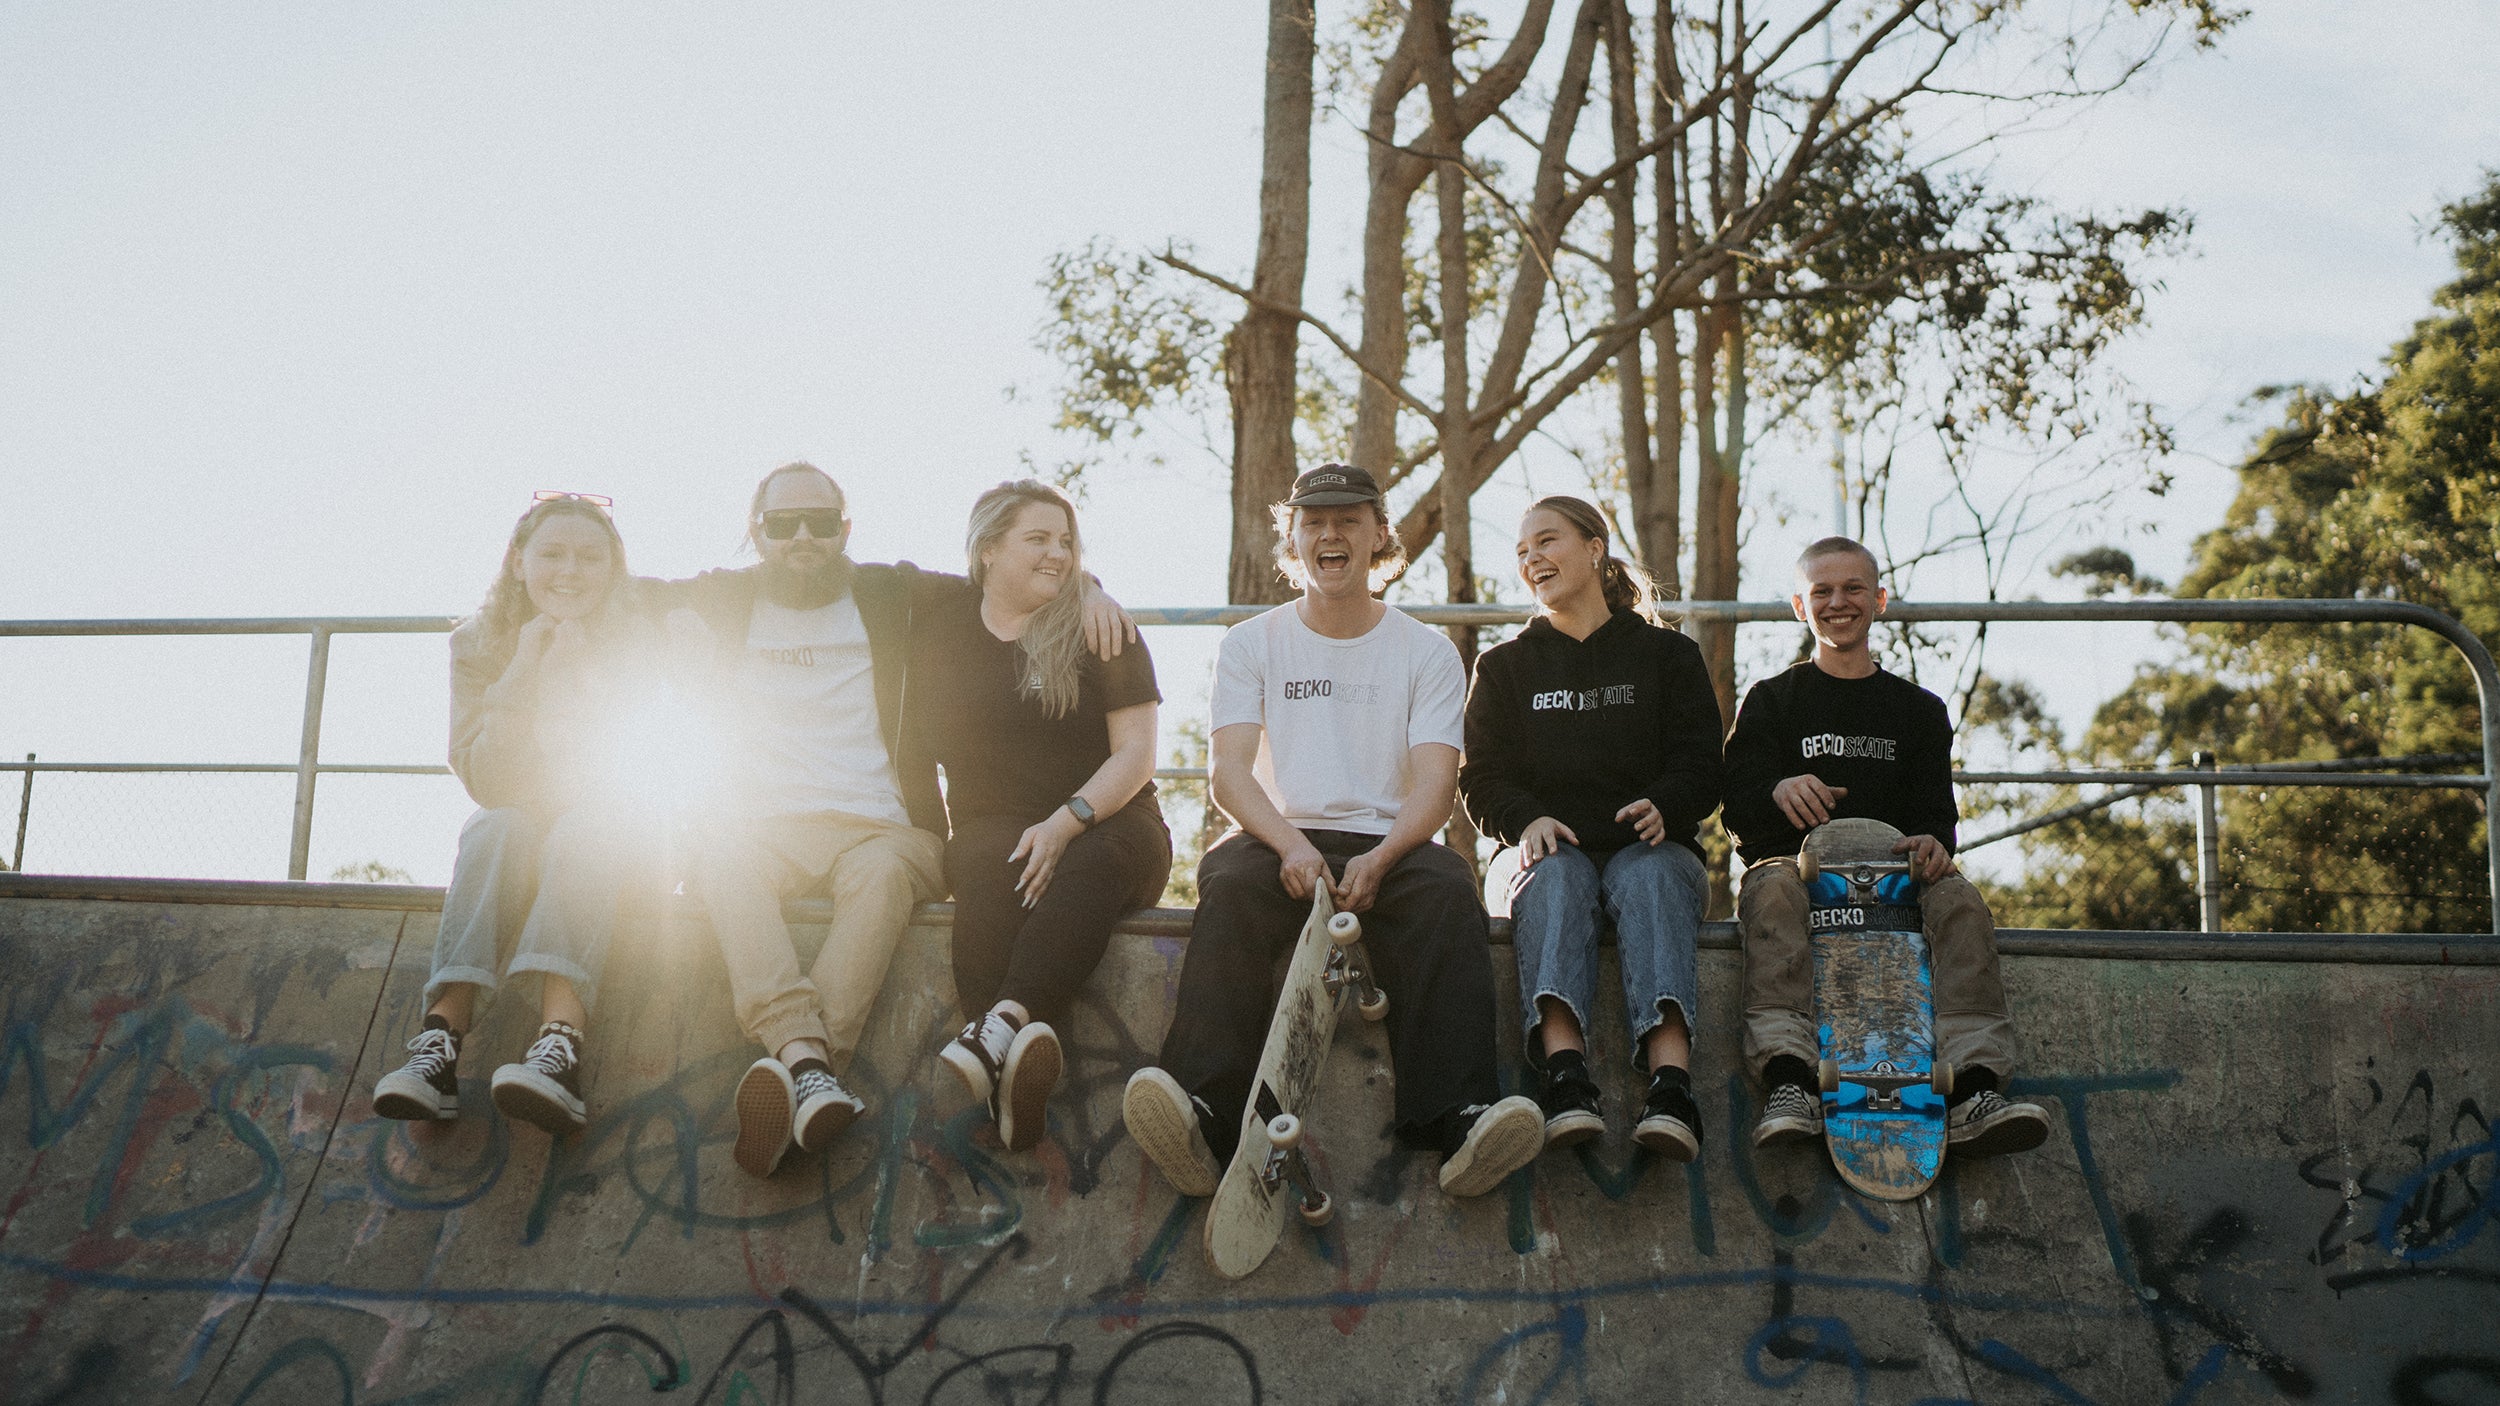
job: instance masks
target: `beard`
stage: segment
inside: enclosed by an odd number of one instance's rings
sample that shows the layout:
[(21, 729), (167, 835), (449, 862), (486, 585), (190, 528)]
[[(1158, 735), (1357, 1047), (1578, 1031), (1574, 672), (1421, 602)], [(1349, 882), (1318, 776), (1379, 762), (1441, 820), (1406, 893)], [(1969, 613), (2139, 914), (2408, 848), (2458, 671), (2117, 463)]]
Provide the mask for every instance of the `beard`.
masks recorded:
[(762, 592), (775, 603), (791, 609), (817, 609), (837, 601), (848, 591), (854, 566), (844, 552), (827, 551), (819, 562), (813, 565), (798, 565), (779, 555), (767, 557), (762, 564)]

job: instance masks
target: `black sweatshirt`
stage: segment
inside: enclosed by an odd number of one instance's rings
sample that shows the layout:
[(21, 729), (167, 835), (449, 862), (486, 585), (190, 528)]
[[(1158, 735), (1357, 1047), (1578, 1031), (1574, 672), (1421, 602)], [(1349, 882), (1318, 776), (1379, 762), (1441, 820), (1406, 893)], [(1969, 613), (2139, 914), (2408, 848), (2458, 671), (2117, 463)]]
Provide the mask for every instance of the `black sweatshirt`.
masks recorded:
[(1465, 715), (1465, 753), (1459, 782), (1468, 812), (1482, 832), (1514, 845), (1528, 824), (1550, 815), (1574, 832), (1583, 851), (1605, 855), (1639, 841), (1633, 826), (1613, 816), (1636, 799), (1649, 798), (1664, 819), (1666, 838), (1700, 854), (1695, 829), (1720, 804), (1722, 719), (1700, 650), (1680, 633), (1650, 624), (1628, 609), (1618, 610), (1585, 640), (1574, 640), (1540, 616), (1514, 639), (1488, 650), (1478, 660)]
[(1745, 863), (1798, 853), (1805, 834), (1788, 822), (1771, 797), (1775, 785), (1793, 775), (1812, 774), (1828, 785), (1848, 790), (1833, 815), (1879, 819), (1910, 835), (1929, 834), (1953, 849), (1958, 812), (1951, 782), (1951, 729), (1945, 705), (1936, 695), (1880, 669), (1864, 679), (1843, 679), (1824, 672), (1809, 659), (1749, 689), (1727, 744), (1726, 824)]

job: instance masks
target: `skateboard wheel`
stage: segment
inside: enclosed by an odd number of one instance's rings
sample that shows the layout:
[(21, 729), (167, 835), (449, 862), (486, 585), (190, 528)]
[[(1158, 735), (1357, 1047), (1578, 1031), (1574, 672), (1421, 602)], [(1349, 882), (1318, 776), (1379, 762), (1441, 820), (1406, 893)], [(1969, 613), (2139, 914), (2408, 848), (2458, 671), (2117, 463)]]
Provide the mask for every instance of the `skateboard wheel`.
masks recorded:
[(1280, 1114), (1268, 1121), (1267, 1134), (1272, 1147), (1289, 1150), (1297, 1145), (1302, 1135), (1302, 1126), (1297, 1116), (1290, 1114)]
[(1327, 930), (1333, 944), (1342, 947), (1361, 938), (1361, 929), (1359, 919), (1352, 913), (1340, 912), (1335, 914), (1328, 920)]
[(1377, 1022), (1385, 1018), (1389, 1009), (1389, 999), (1386, 992), (1375, 990), (1370, 1001), (1358, 1001), (1357, 1009), (1366, 1021)]
[(1819, 1061), (1818, 1081), (1821, 1091), (1826, 1094), (1838, 1093), (1840, 1085), (1840, 1074), (1836, 1059), (1825, 1058)]
[(1954, 1086), (1954, 1066), (1948, 1061), (1938, 1060), (1931, 1067), (1930, 1084), (1932, 1091), (1942, 1097), (1950, 1097)]
[(1822, 870), (1816, 857), (1810, 853), (1801, 850), (1797, 858), (1797, 864), (1801, 880), (1810, 885)]
[(1326, 1226), (1333, 1218), (1333, 1199), (1324, 1192), (1319, 1194), (1317, 1202), (1303, 1202), (1297, 1206), (1298, 1213), (1305, 1224), (1315, 1228)]

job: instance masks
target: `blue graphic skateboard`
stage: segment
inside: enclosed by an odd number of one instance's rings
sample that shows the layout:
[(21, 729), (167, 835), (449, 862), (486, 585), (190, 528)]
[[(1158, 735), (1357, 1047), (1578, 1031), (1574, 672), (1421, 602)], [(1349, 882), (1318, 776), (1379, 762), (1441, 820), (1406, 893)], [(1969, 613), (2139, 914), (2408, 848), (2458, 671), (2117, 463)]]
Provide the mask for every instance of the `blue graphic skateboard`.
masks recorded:
[(1932, 981), (1916, 882), (1905, 857), (1891, 852), (1901, 833), (1880, 821), (1842, 818), (1817, 827), (1807, 836), (1798, 862), (1809, 896), (1808, 931), (1812, 952), (1825, 1140), (1842, 1181), (1867, 1196), (1887, 1200), (1914, 1200), (1932, 1183), (1941, 1166), (1946, 1142), (1946, 1098), (1952, 1086), (1951, 1066), (1935, 1059)]

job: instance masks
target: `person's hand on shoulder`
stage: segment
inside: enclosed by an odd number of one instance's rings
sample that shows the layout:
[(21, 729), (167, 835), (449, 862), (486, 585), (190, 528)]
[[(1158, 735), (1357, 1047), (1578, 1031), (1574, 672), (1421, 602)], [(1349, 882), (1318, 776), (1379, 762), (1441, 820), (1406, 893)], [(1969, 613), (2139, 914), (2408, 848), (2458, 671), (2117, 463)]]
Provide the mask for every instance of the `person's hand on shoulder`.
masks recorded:
[(1128, 643), (1138, 639), (1137, 626), (1124, 608), (1111, 598), (1089, 574), (1083, 579), (1083, 626), (1088, 650), (1106, 663), (1116, 658)]

